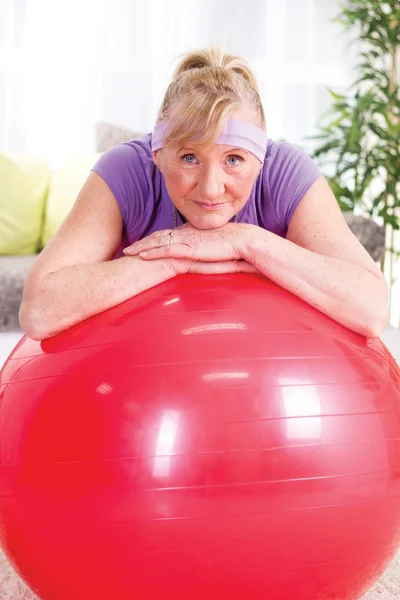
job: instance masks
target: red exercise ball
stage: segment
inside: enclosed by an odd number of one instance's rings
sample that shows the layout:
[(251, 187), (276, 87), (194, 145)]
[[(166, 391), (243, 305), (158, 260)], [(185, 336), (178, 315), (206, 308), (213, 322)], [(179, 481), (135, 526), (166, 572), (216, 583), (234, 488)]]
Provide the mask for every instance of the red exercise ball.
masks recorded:
[(262, 277), (240, 274), (219, 276), (184, 275), (171, 280), (41, 343), (25, 338), (11, 355), (0, 376), (0, 542), (17, 571), (43, 600), (303, 600), (355, 600), (381, 575), (400, 543), (400, 369), (380, 339), (368, 340), (350, 331)]

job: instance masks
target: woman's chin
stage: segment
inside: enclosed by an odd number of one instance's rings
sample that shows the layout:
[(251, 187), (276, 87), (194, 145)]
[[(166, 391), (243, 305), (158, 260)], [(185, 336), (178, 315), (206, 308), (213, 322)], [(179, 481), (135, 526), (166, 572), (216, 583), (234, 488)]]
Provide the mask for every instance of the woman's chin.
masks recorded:
[(212, 212), (201, 213), (197, 212), (192, 215), (187, 215), (187, 220), (191, 223), (194, 228), (200, 229), (207, 230), (219, 228), (225, 225), (235, 216), (231, 214), (231, 211), (214, 211)]
[(228, 223), (230, 219), (229, 217), (217, 216), (211, 216), (207, 215), (207, 218), (196, 218), (191, 224), (198, 229), (204, 230), (208, 230), (215, 229), (222, 227)]

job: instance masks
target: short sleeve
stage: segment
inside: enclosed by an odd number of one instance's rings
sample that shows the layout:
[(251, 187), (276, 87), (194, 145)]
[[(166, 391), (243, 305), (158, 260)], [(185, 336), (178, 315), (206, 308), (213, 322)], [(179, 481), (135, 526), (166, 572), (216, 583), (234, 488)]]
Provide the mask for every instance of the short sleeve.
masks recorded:
[(106, 183), (115, 197), (120, 209), (125, 231), (134, 231), (138, 227), (142, 220), (145, 200), (149, 193), (149, 185), (145, 168), (144, 167), (142, 157), (140, 156), (141, 148), (136, 146), (134, 142), (120, 144), (105, 152), (93, 166), (92, 171), (96, 172)]
[(321, 173), (314, 161), (306, 152), (298, 147), (287, 142), (274, 142), (271, 155), (267, 157), (265, 164), (265, 182), (268, 188), (268, 194), (269, 200), (272, 204), (277, 220), (286, 231), (293, 214), (303, 197), (312, 185), (321, 175)]

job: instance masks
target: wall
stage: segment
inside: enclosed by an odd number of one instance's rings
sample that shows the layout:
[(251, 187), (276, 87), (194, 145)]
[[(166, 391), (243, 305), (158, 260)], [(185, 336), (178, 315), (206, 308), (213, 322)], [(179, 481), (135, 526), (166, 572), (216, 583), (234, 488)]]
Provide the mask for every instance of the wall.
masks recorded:
[(151, 131), (159, 104), (171, 77), (177, 55), (191, 48), (224, 41), (227, 50), (246, 57), (258, 76), (268, 121), (270, 136), (304, 144), (304, 136), (311, 134), (318, 117), (327, 106), (326, 85), (342, 91), (351, 79), (349, 53), (339, 27), (329, 22), (339, 9), (339, 0), (203, 0), (197, 3), (184, 0), (67, 0), (1, 0), (0, 5), (0, 150), (44, 152), (54, 164), (72, 151), (84, 151), (93, 149), (95, 122), (104, 120), (136, 130)]

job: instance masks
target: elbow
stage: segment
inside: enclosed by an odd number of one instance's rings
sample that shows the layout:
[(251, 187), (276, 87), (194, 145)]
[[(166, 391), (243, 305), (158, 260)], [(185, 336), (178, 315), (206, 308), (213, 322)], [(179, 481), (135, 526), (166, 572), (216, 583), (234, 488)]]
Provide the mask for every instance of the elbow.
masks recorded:
[(45, 326), (42, 316), (41, 311), (35, 308), (25, 301), (23, 301), (19, 311), (19, 319), (20, 325), (25, 335), (35, 341), (41, 341), (51, 336), (51, 334)]
[(389, 310), (386, 302), (383, 306), (379, 307), (374, 307), (374, 311), (368, 311), (364, 318), (362, 323), (360, 323), (358, 333), (366, 337), (371, 338), (381, 337), (380, 336), (387, 325), (389, 320)]
[(380, 337), (386, 325), (381, 322), (377, 322), (373, 324), (370, 323), (362, 325), (357, 329), (357, 333), (365, 337), (370, 338), (375, 338)]
[(384, 330), (388, 322), (388, 319), (384, 320), (377, 321), (373, 326), (370, 327), (368, 332), (367, 337), (380, 337)]
[(387, 284), (382, 274), (379, 274), (379, 278), (380, 284), (374, 293), (369, 294), (363, 303), (364, 305), (364, 310), (359, 310), (359, 315), (363, 315), (361, 327), (361, 334), (369, 338), (375, 338), (380, 336), (387, 325), (390, 317), (389, 304), (389, 292)]

